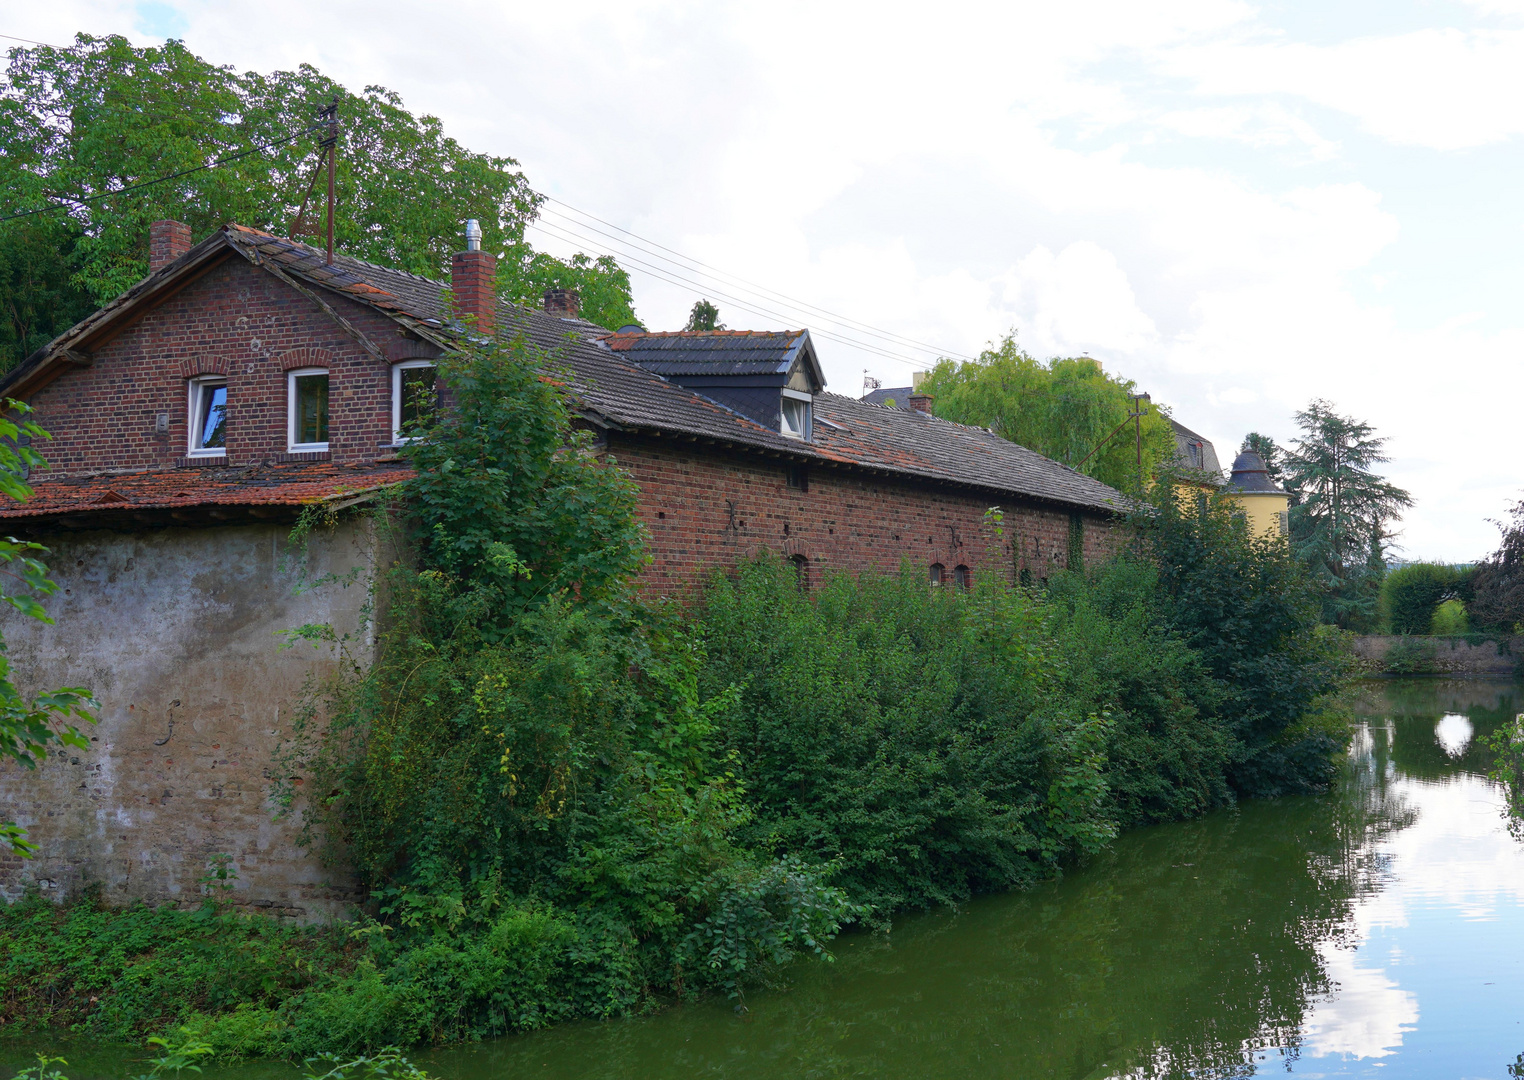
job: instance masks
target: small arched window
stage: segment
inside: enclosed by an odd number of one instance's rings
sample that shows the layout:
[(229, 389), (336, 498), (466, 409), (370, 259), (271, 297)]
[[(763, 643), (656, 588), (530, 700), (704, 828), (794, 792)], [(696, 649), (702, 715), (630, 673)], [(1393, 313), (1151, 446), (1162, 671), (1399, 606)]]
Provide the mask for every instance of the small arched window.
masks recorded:
[(809, 587), (809, 560), (804, 554), (794, 554), (790, 559), (796, 574), (796, 584), (800, 591), (807, 591)]
[(954, 568), (953, 575), (953, 582), (958, 588), (966, 589), (971, 586), (971, 570), (965, 565), (960, 564)]
[(945, 567), (940, 563), (932, 563), (929, 571), (930, 583), (933, 586), (939, 586), (944, 583)]

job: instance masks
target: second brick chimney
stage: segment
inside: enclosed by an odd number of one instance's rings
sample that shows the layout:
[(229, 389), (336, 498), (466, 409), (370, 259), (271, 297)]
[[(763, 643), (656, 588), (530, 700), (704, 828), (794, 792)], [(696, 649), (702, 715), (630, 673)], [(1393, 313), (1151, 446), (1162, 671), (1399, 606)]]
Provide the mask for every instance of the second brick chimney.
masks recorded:
[(474, 318), (475, 330), (482, 334), (491, 334), (495, 328), (496, 298), (495, 282), (497, 261), (494, 256), (481, 250), (481, 229), (476, 218), (466, 221), (467, 250), (452, 255), (451, 284), (457, 314), (462, 317), (470, 316)]
[(580, 318), (580, 294), (577, 290), (553, 288), (544, 292), (544, 311), (550, 316), (571, 319)]
[(187, 253), (191, 246), (191, 231), (187, 224), (172, 220), (161, 220), (150, 223), (149, 272), (153, 273), (166, 266)]

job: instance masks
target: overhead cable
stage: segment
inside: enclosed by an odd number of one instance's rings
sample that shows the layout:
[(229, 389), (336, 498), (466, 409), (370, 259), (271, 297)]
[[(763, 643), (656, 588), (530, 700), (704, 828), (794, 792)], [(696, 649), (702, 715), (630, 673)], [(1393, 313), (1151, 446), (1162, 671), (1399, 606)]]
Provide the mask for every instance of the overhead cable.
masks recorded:
[[(754, 294), (770, 302), (778, 303), (827, 318), (854, 331), (883, 339), (899, 346), (943, 356), (973, 359), (965, 354), (877, 327), (792, 297), (707, 264), (551, 196), (546, 196), (546, 201), (555, 205), (548, 210), (557, 215), (565, 225), (574, 225), (581, 229), (597, 233), (620, 243), (643, 250), (648, 254), (665, 262), (678, 262), (687, 273), (698, 273), (726, 281), (730, 287)], [(568, 211), (616, 231), (631, 240), (627, 240), (570, 217), (563, 211)], [(555, 207), (565, 208), (559, 212)]]
[(284, 138), (237, 152), (211, 162), (151, 180), (81, 198), (69, 198), (46, 207), (10, 214), (0, 218), (0, 224), (10, 221), (77, 205), (87, 205), (99, 200), (143, 190), (184, 176), (214, 168), (227, 163), (289, 143), (323, 126), (321, 120)]
[[(765, 318), (791, 321), (791, 316), (759, 305), (755, 302), (713, 288), (708, 284), (684, 277), (668, 267), (657, 266), (559, 228), (542, 220), (531, 222), (529, 226), (568, 243), (588, 246), (602, 254), (612, 255), (650, 275), (669, 283), (699, 290), (724, 300), (742, 309)], [(819, 337), (905, 364), (918, 369), (926, 366), (924, 360), (888, 351), (875, 343), (858, 340), (839, 332), (812, 328), (812, 333)]]

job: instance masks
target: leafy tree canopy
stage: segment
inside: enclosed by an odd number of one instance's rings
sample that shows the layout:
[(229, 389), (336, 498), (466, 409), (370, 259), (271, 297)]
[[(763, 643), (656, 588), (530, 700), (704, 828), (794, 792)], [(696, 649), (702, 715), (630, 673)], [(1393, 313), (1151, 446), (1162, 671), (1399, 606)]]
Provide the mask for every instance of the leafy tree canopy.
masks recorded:
[[(439, 118), (410, 114), (396, 93), (375, 85), (355, 94), (310, 66), (263, 74), (212, 65), (175, 41), (139, 49), (122, 37), (78, 35), (72, 47), (12, 48), (0, 106), (0, 214), (58, 208), (0, 226), (0, 280), (8, 325), (1, 338), (10, 364), (70, 324), (84, 310), (110, 299), (147, 274), (149, 222), (167, 217), (187, 222), (196, 241), (228, 221), (286, 234), (322, 161), (323, 128), (313, 126), (320, 111), (336, 98), (341, 128), (337, 169), (336, 247), (354, 257), (436, 278), (443, 278), (467, 217), (481, 221), (484, 250), (500, 253), (499, 285), (510, 300), (538, 302), (545, 286), (580, 288), (587, 318), (614, 326), (634, 321), (628, 278), (609, 258), (562, 261), (532, 249), (523, 236), (541, 201), (512, 158), (472, 152), (447, 135)], [(131, 193), (123, 189), (259, 147), (264, 150)], [(323, 226), (323, 177), (319, 177), (305, 220), (314, 233)]]
[(1479, 624), (1510, 633), (1524, 632), (1524, 499), (1510, 509), (1509, 519), (1501, 523), (1502, 537), (1498, 548), (1475, 568), (1472, 583), (1474, 597), (1469, 607), (1470, 613)]
[[(1133, 382), (1106, 373), (1099, 362), (1086, 356), (1038, 361), (1020, 348), (1013, 334), (972, 361), (941, 360), (922, 383), (921, 391), (934, 396), (934, 412), (948, 420), (992, 429), (998, 434), (1123, 490), (1138, 488), (1137, 442), (1128, 417), (1137, 388)], [(1150, 478), (1175, 456), (1175, 439), (1168, 418), (1155, 406), (1142, 419), (1143, 475)]]
[(1382, 597), (1392, 633), (1402, 635), (1424, 635), (1432, 632), (1436, 613), (1442, 604), (1450, 600), (1467, 601), (1471, 599), (1472, 568), (1440, 564), (1416, 563), (1399, 568), (1387, 576), (1382, 585)]
[(1323, 587), (1323, 618), (1346, 629), (1369, 629), (1375, 620), (1388, 540), (1402, 511), (1413, 504), (1410, 494), (1376, 474), (1374, 467), (1388, 460), (1384, 452), (1385, 438), (1376, 436), (1371, 425), (1337, 413), (1329, 401), (1315, 400), (1295, 417), (1302, 432), (1284, 461), (1284, 485), (1296, 496), (1290, 515), (1292, 550)]
[(722, 330), (726, 329), (725, 325), (717, 320), (719, 315), (717, 305), (705, 299), (699, 299), (693, 306), (687, 323), (684, 328), (688, 332)]

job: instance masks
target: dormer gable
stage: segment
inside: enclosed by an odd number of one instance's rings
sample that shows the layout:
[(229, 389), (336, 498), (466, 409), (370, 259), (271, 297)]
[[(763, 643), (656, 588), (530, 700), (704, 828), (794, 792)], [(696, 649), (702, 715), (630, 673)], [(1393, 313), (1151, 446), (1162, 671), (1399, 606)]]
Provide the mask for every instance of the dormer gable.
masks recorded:
[(684, 388), (695, 391), (770, 430), (805, 441), (813, 441), (813, 398), (825, 389), (825, 379), (807, 330), (772, 332), (719, 330), (668, 332), (623, 331), (603, 338), (601, 343), (622, 359)]

